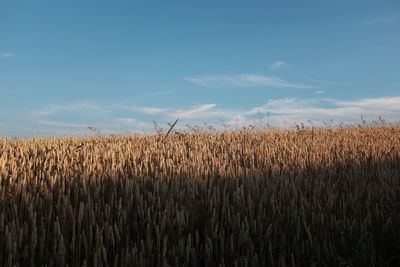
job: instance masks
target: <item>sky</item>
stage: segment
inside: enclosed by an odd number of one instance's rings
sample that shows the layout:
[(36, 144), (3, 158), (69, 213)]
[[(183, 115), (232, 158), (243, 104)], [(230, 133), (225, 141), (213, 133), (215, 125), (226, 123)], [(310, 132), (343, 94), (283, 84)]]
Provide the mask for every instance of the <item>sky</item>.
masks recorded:
[(251, 125), (270, 125), (274, 127), (290, 127), (301, 122), (316, 125), (327, 123), (359, 123), (362, 116), (371, 121), (381, 116), (391, 122), (400, 122), (400, 0), (328, 1), (284, 1), (207, 1), (39, 0), (0, 0), (0, 136), (27, 137), (34, 135), (51, 136), (94, 134), (88, 127), (93, 127), (103, 134), (152, 133), (155, 122), (164, 128), (179, 118), (178, 127), (184, 128), (192, 125), (235, 128)]

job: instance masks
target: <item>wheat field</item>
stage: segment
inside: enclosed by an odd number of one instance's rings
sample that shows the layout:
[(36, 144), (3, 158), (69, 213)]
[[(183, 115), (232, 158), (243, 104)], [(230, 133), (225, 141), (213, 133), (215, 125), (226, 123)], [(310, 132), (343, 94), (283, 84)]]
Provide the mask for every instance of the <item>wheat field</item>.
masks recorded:
[(220, 266), (400, 266), (400, 126), (381, 126), (334, 129), (327, 128), (315, 129), (186, 133), (172, 133), (166, 138), (159, 136), (132, 136), (28, 139), (22, 140), (0, 139), (0, 266)]

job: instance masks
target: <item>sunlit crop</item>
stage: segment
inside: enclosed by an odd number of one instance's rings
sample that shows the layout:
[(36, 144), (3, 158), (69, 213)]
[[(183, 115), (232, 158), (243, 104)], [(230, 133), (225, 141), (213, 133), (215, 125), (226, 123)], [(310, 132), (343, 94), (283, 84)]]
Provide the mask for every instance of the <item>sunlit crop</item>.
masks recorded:
[(17, 140), (0, 139), (0, 266), (237, 266), (400, 266), (400, 126), (383, 126), (335, 129), (303, 129), (287, 131), (273, 130), (170, 134), (167, 139), (156, 136), (131, 136)]

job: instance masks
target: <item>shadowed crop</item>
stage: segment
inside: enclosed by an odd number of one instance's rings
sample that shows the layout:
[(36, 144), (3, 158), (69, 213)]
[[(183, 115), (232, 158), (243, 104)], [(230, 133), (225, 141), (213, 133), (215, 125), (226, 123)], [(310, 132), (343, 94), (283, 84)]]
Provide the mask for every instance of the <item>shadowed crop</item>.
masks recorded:
[(0, 266), (400, 266), (400, 126), (383, 126), (336, 129), (302, 129), (295, 131), (248, 131), (170, 134), (167, 139), (156, 136), (135, 136), (18, 140), (0, 139)]

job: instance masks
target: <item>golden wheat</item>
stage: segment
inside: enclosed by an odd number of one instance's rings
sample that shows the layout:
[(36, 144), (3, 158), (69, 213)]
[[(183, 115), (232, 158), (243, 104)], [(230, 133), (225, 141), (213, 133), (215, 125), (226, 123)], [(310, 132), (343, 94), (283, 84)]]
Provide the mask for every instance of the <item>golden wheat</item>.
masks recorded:
[(397, 266), (400, 262), (400, 128), (395, 126), (287, 131), (274, 130), (170, 134), (167, 139), (156, 136), (127, 136), (20, 140), (0, 139), (0, 266), (342, 266)]

